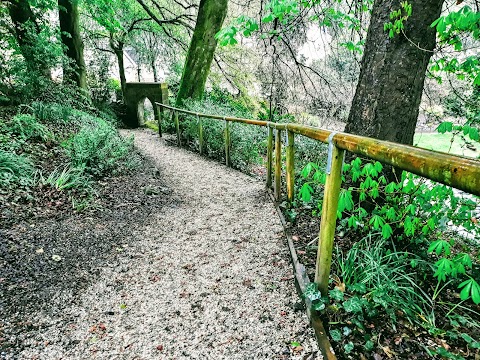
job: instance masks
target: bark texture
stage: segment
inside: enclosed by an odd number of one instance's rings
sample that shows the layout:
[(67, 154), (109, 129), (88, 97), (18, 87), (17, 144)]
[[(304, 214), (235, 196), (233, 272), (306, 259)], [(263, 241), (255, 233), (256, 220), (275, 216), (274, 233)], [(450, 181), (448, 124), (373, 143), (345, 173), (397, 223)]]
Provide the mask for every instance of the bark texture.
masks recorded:
[(370, 25), (368, 31), (360, 75), (345, 131), (351, 133), (406, 144), (412, 144), (418, 115), (427, 66), (436, 42), (436, 30), (430, 27), (431, 23), (440, 16), (441, 11), (444, 0), (411, 0), (412, 8), (412, 14), (408, 20), (404, 22), (405, 27), (404, 34), (395, 35), (393, 39), (389, 38), (388, 33), (384, 31), (384, 24), (390, 22), (389, 16), (392, 11), (400, 8), (399, 0), (375, 0)]
[(119, 74), (122, 94), (123, 101), (125, 101), (126, 83), (126, 79), (124, 61), (124, 55), (123, 51), (125, 43), (122, 41), (117, 41), (116, 43), (113, 37), (113, 34), (110, 34), (110, 46), (115, 55), (116, 56), (119, 70)]
[(64, 46), (64, 51), (67, 58), (71, 60), (69, 64), (64, 64), (64, 78), (73, 82), (83, 89), (86, 89), (86, 68), (83, 53), (84, 47), (80, 32), (78, 6), (75, 0), (58, 0), (59, 12), (59, 17), (62, 42)]
[(183, 101), (188, 98), (198, 99), (203, 96), (205, 85), (210, 69), (217, 43), (215, 35), (221, 28), (227, 12), (227, 8), (228, 0), (201, 0), (199, 7), (196, 24), (187, 55), (178, 94), (177, 93), (176, 105), (181, 105)]

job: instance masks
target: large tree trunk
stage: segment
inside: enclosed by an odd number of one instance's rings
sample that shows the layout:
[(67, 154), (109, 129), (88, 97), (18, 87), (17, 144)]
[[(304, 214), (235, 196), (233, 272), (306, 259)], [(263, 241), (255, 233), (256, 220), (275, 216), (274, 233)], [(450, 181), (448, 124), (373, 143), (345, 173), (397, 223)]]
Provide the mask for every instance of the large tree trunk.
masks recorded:
[(156, 66), (155, 61), (156, 60), (152, 60), (151, 62), (151, 66), (153, 73), (154, 78), (154, 82), (158, 82), (159, 80)]
[(78, 6), (76, 0), (58, 0), (59, 12), (59, 17), (62, 42), (64, 46), (65, 55), (71, 60), (71, 64), (64, 64), (64, 79), (70, 80), (76, 84), (82, 89), (86, 90), (86, 68), (83, 53), (84, 47), (82, 39), (80, 35), (79, 18)]
[(388, 33), (384, 31), (384, 24), (390, 22), (389, 16), (392, 11), (400, 9), (400, 2), (396, 0), (375, 0), (362, 61), (360, 75), (345, 131), (351, 133), (406, 144), (413, 144), (413, 140), (425, 78), (426, 69), (436, 43), (436, 30), (430, 26), (440, 15), (444, 0), (411, 0), (412, 8), (412, 15), (404, 23), (405, 27), (404, 34), (398, 34), (393, 38), (389, 38)]
[(124, 64), (123, 43), (121, 46), (113, 47), (114, 52), (117, 58), (117, 64), (118, 62), (120, 80), (122, 95), (123, 102), (125, 102), (126, 82), (125, 68)]
[(199, 7), (196, 24), (185, 63), (179, 90), (176, 101), (176, 105), (181, 105), (183, 101), (188, 98), (200, 99), (203, 96), (205, 85), (210, 69), (217, 43), (215, 35), (221, 28), (227, 12), (227, 8), (228, 0), (201, 0)]
[(48, 78), (50, 78), (50, 70), (47, 64), (43, 61), (43, 57), (38, 53), (42, 51), (37, 44), (37, 38), (40, 30), (35, 20), (35, 16), (29, 4), (28, 0), (13, 0), (9, 2), (8, 11), (14, 27), (16, 40), (29, 70), (44, 75)]

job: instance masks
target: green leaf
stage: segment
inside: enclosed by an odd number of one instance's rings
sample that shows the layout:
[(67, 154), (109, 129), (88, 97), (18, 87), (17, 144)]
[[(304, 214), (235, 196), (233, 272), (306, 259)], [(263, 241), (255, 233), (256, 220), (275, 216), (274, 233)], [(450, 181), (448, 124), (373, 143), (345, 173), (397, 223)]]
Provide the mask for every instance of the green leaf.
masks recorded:
[(340, 342), (342, 338), (342, 334), (340, 330), (334, 329), (335, 330), (330, 330), (330, 335), (333, 341), (338, 342)]
[(302, 170), (301, 174), (303, 178), (307, 178), (311, 172), (313, 168), (313, 163), (308, 163)]
[(342, 301), (344, 298), (344, 293), (340, 290), (336, 288), (334, 289), (329, 291), (329, 295), (333, 300), (338, 301)]
[(367, 351), (372, 351), (374, 349), (375, 345), (374, 341), (368, 340), (365, 344), (364, 346)]
[(343, 303), (344, 308), (346, 312), (355, 313), (362, 313), (363, 303), (362, 299), (357, 296), (354, 296), (348, 300)]
[(441, 255), (442, 251), (445, 255), (450, 255), (450, 247), (451, 247), (450, 243), (442, 239), (435, 240), (437, 241), (432, 242), (427, 251), (429, 253), (435, 252), (437, 255)]
[(444, 258), (441, 259), (434, 264), (437, 268), (434, 274), (434, 277), (437, 277), (439, 281), (445, 281), (447, 276), (451, 275), (454, 267), (454, 265), (452, 261), (448, 259)]
[(349, 188), (349, 190), (341, 189), (341, 190), (339, 198), (338, 209), (341, 213), (345, 210), (350, 211), (353, 209), (354, 204), (352, 196), (352, 192)]
[(443, 122), (437, 127), (437, 131), (440, 133), (451, 132), (453, 128), (453, 123), (451, 122)]
[(351, 342), (350, 342), (344, 345), (344, 347), (345, 353), (348, 354), (354, 349), (354, 344)]
[(308, 183), (304, 183), (301, 188), (300, 191), (300, 195), (303, 202), (308, 202), (311, 200), (311, 196), (314, 191), (314, 189)]
[(479, 131), (478, 129), (474, 127), (470, 127), (469, 132), (469, 136), (472, 140), (477, 141), (479, 141), (480, 140)]
[(390, 238), (393, 233), (393, 231), (390, 225), (386, 223), (382, 226), (382, 236), (385, 240), (386, 239)]
[(470, 296), (476, 305), (480, 304), (480, 285), (472, 278), (470, 278), (470, 279), (463, 282), (458, 286), (458, 288), (462, 288), (460, 295), (461, 300), (467, 300)]

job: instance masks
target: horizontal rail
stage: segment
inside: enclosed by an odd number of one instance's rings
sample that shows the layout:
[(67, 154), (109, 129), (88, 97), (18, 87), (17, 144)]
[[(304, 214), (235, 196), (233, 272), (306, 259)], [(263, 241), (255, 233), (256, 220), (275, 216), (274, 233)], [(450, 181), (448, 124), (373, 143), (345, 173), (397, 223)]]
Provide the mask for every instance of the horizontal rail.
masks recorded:
[(268, 121), (248, 119), (216, 115), (205, 114), (187, 110), (176, 108), (171, 106), (156, 102), (155, 104), (159, 106), (170, 110), (187, 114), (204, 118), (208, 118), (213, 119), (222, 120), (253, 125), (264, 127), (271, 127), (275, 129), (284, 130), (287, 128), (287, 124), (280, 124)]
[[(480, 161), (473, 159), (396, 143), (366, 137), (339, 132), (333, 136), (332, 142), (341, 149), (385, 163), (421, 176), (467, 192), (475, 195), (480, 196)], [(201, 117), (241, 123), (272, 128), (280, 130), (289, 130), (295, 133), (326, 143), (332, 131), (310, 126), (298, 124), (286, 124), (267, 121), (247, 119), (206, 114), (181, 109), (156, 102), (158, 106), (175, 111)]]

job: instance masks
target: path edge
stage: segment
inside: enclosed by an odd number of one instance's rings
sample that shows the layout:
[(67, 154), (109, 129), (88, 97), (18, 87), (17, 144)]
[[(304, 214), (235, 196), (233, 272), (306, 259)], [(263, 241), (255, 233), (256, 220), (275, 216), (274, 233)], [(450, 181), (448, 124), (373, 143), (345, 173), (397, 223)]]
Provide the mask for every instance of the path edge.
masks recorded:
[(307, 287), (311, 282), (306, 272), (305, 266), (299, 261), (296, 250), (293, 243), (291, 232), (289, 228), (277, 201), (276, 202), (272, 190), (267, 188), (267, 191), (275, 207), (278, 216), (282, 224), (287, 241), (292, 265), (294, 271), (295, 285), (299, 297), (305, 304), (307, 316), (314, 331), (318, 346), (325, 359), (330, 360), (337, 360), (336, 356), (325, 329), (318, 313), (312, 307), (311, 300), (302, 296), (304, 294)]

